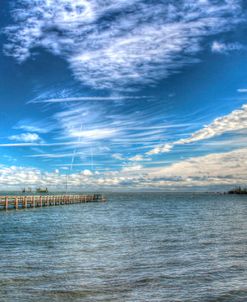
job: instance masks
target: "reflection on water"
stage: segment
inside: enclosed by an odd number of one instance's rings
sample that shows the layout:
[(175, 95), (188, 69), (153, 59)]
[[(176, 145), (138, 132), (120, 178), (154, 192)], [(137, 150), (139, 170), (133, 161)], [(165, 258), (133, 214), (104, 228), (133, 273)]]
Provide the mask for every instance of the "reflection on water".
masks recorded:
[(0, 301), (6, 302), (21, 301), (53, 302), (110, 301), (156, 301), (247, 301), (247, 196), (239, 196), (196, 194), (127, 193), (125, 194), (108, 194), (108, 203), (83, 204), (4, 212), (0, 212)]

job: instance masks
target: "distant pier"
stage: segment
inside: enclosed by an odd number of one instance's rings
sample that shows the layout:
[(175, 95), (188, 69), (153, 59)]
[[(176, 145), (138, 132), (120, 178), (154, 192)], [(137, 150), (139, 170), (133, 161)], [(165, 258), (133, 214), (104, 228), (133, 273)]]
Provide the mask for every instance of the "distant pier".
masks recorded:
[(61, 205), (77, 204), (81, 203), (94, 202), (102, 202), (106, 201), (106, 198), (100, 194), (92, 194), (90, 195), (35, 195), (31, 196), (27, 195), (15, 196), (0, 196), (0, 210), (21, 209), (28, 209), (40, 207), (56, 206)]

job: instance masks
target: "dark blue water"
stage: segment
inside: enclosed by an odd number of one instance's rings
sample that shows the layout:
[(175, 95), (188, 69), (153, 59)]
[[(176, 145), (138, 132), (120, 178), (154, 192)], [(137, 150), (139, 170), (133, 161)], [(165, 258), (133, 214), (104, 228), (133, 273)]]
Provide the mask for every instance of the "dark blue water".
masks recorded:
[(22, 301), (52, 302), (111, 301), (141, 301), (170, 301), (247, 301), (247, 196), (238, 196), (199, 194), (182, 194), (138, 193), (136, 194), (108, 194), (108, 203), (93, 203), (42, 208), (4, 212), (0, 212), (0, 302)]

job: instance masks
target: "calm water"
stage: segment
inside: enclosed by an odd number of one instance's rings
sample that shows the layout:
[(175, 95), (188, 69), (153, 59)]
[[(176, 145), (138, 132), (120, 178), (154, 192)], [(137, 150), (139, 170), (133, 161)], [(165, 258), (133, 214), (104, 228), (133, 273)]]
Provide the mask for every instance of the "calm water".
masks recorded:
[(4, 212), (0, 212), (0, 302), (26, 301), (51, 302), (101, 301), (105, 302), (146, 301), (190, 301), (247, 301), (247, 196), (221, 196), (205, 194), (139, 194), (108, 194), (108, 203), (96, 203)]

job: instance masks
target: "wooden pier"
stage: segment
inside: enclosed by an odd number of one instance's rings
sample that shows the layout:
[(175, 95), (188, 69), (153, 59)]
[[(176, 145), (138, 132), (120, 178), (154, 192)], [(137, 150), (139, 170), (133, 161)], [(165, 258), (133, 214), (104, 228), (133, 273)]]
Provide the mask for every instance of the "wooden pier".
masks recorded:
[(24, 209), (42, 207), (64, 205), (83, 203), (92, 202), (97, 202), (106, 201), (105, 197), (100, 194), (93, 194), (91, 195), (40, 195), (42, 196), (37, 195), (29, 196), (31, 195), (13, 196), (0, 196), (0, 210), (20, 209)]

